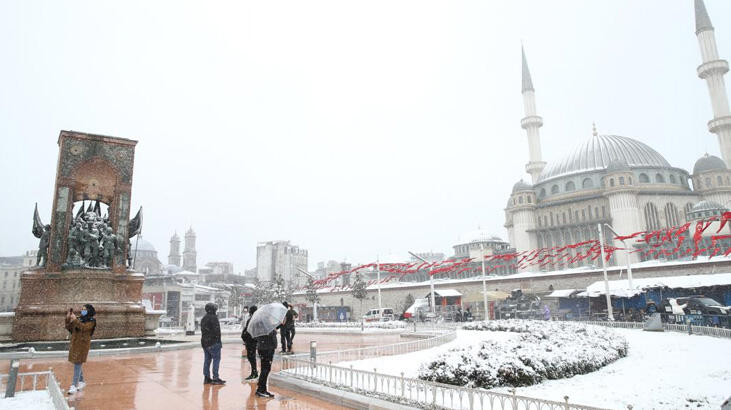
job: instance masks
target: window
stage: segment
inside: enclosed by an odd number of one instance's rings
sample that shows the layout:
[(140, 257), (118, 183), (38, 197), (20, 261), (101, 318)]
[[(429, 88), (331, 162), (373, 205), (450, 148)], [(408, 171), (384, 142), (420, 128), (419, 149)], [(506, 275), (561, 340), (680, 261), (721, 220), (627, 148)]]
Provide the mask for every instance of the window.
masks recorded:
[(691, 218), (692, 206), (693, 206), (692, 203), (687, 203), (685, 206), (684, 210), (685, 216), (685, 221), (688, 222), (689, 222)]
[(706, 177), (704, 183), (705, 181), (705, 184), (706, 188), (710, 188), (712, 186), (710, 177)]
[(666, 225), (667, 227), (676, 226), (680, 225), (677, 207), (672, 203), (667, 203), (665, 207), (665, 211)]
[(577, 223), (579, 221), (578, 212), (579, 211), (574, 211), (574, 219)]
[(723, 180), (721, 176), (717, 176), (717, 185), (721, 186), (722, 184), (723, 186)]
[(606, 207), (604, 206), (602, 206), (602, 217), (606, 219)]
[(629, 185), (632, 185), (633, 181), (632, 183), (632, 178), (630, 175), (629, 180)]
[(625, 178), (622, 176), (620, 176), (619, 179), (619, 184), (621, 185), (625, 185)]
[(583, 222), (586, 218), (586, 215), (585, 210), (582, 209), (581, 214), (581, 219)]
[(594, 208), (595, 214), (595, 218), (598, 219), (599, 219), (599, 208), (597, 207)]
[(575, 186), (574, 182), (570, 181), (566, 183), (565, 187), (565, 191), (570, 192), (575, 190)]
[(566, 215), (565, 211), (563, 214), (562, 212), (562, 220), (563, 224), (566, 224), (567, 222)]
[(521, 196), (517, 198), (519, 199), (518, 200), (519, 204), (522, 204), (523, 202), (523, 197)]
[(590, 178), (585, 178), (582, 182), (582, 188), (586, 189), (589, 188), (593, 188), (593, 180)]
[(545, 188), (542, 188), (540, 191), (539, 196), (540, 198), (544, 198), (546, 196), (546, 192)]
[(527, 203), (532, 203), (532, 199), (531, 196), (527, 196)]
[(615, 178), (611, 178), (610, 181), (610, 187), (614, 187), (615, 186), (614, 179)]
[(657, 208), (653, 203), (647, 203), (644, 208), (644, 213), (646, 225), (646, 230), (651, 231), (658, 230), (660, 227), (660, 225)]
[(670, 178), (670, 182), (674, 184), (676, 183), (676, 179), (675, 175), (671, 174), (669, 178)]
[(644, 173), (641, 173), (639, 176), (639, 182), (642, 183), (650, 183), (648, 175)]
[(553, 185), (551, 188), (551, 193), (553, 194), (557, 194), (559, 192), (559, 188), (558, 185)]
[(655, 179), (656, 183), (665, 183), (665, 179), (664, 179), (663, 175), (659, 174), (656, 174)]

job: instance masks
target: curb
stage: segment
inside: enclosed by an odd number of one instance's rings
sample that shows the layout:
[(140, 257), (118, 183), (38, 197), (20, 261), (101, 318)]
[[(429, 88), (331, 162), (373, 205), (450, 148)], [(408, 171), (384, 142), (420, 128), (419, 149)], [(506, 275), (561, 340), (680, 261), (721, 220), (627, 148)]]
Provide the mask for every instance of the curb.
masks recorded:
[(405, 410), (416, 409), (416, 407), (411, 407), (376, 398), (308, 382), (303, 380), (287, 376), (280, 373), (271, 373), (268, 380), (276, 386), (326, 401), (345, 408), (361, 410)]

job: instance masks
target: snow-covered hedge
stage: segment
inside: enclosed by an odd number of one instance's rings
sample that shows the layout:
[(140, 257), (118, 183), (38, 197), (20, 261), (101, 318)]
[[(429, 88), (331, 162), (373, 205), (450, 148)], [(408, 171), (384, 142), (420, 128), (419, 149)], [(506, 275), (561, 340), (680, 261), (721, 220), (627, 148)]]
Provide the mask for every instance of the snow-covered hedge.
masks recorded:
[[(303, 328), (361, 328), (361, 322), (297, 322), (296, 326)], [(406, 322), (400, 321), (388, 321), (386, 322), (366, 322), (363, 324), (365, 328), (398, 329), (406, 328)]]
[(467, 330), (502, 331), (519, 333), (518, 337), (499, 342), (491, 340), (482, 342), (475, 346), (450, 350), (429, 363), (422, 365), (419, 370), (419, 379), (462, 386), (489, 388), (509, 385), (514, 387), (532, 385), (547, 379), (558, 379), (591, 372), (627, 355), (627, 342), (622, 336), (608, 328), (574, 323), (519, 320), (500, 320), (496, 321), (470, 323), (462, 327)]

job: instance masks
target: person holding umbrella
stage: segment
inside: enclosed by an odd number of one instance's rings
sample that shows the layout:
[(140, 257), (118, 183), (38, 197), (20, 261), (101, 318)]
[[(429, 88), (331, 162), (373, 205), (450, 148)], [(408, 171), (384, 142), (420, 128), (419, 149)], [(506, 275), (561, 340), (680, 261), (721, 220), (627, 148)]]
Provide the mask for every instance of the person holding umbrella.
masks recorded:
[(255, 305), (252, 305), (248, 311), (249, 316), (244, 326), (241, 337), (245, 345), (247, 354), (247, 358), (250, 364), (251, 370), (251, 374), (244, 380), (249, 381), (258, 378), (258, 375), (256, 362), (257, 340), (253, 338), (247, 330), (252, 315), (256, 312), (257, 308)]
[(246, 329), (249, 334), (256, 339), (258, 351), (261, 363), (256, 395), (258, 397), (272, 398), (275, 396), (267, 390), (267, 381), (271, 368), (272, 361), (277, 347), (277, 335), (276, 328), (284, 324), (287, 308), (280, 303), (272, 303), (262, 306), (254, 312), (250, 319)]

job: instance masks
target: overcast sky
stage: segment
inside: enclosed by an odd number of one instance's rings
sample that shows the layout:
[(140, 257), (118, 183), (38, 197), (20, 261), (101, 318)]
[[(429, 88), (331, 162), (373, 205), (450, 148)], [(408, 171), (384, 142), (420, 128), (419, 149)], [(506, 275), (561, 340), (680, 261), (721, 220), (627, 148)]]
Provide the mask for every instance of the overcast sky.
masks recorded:
[[(38, 245), (31, 233), (33, 204), (37, 201), (43, 220), (49, 223), (60, 130), (73, 130), (137, 139), (132, 207), (145, 206), (144, 237), (156, 245), (161, 261), (167, 263), (169, 237), (192, 226), (198, 236), (198, 266), (213, 260), (232, 261), (239, 272), (255, 266), (256, 242), (284, 238), (309, 250), (310, 269), (328, 259), (369, 262), (381, 255), (433, 250), (449, 254), (461, 235), (480, 226), (506, 239), (503, 210), (513, 184), (523, 176), (528, 156), (520, 90), (520, 44), (525, 46), (536, 91), (544, 159), (551, 163), (591, 135), (591, 121), (596, 121), (599, 132), (634, 137), (658, 150), (671, 164), (692, 171), (693, 162), (705, 152), (719, 155), (715, 136), (708, 133), (706, 122), (712, 118), (706, 84), (695, 75), (701, 60), (694, 29), (693, 1), (432, 1), (123, 2), (0, 1), (0, 255), (17, 255)], [(731, 59), (731, 1), (706, 0), (722, 58)]]

